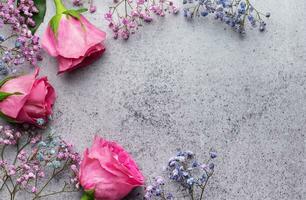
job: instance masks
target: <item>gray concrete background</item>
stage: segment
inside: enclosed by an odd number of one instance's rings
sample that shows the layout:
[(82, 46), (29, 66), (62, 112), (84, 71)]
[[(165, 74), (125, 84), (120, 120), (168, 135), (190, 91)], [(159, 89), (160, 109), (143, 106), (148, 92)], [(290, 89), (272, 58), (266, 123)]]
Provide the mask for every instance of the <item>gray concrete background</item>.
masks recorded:
[[(259, 9), (273, 13), (265, 33), (260, 33), (256, 30), (248, 30), (246, 37), (242, 38), (224, 25), (212, 19), (201, 19), (188, 22), (181, 16), (168, 16), (142, 28), (127, 41), (114, 41), (103, 18), (105, 12), (111, 4), (111, 0), (97, 3), (98, 9), (96, 14), (87, 16), (94, 24), (109, 33), (105, 44), (107, 50), (102, 59), (90, 66), (65, 75), (56, 76), (56, 60), (45, 55), (42, 66), (42, 74), (47, 75), (57, 91), (58, 97), (54, 111), (54, 120), (50, 125), (56, 132), (76, 145), (78, 150), (82, 151), (90, 145), (95, 134), (118, 142), (132, 154), (147, 178), (160, 174), (169, 157), (175, 153), (177, 148), (192, 150), (202, 159), (207, 158), (207, 153), (212, 146), (220, 154), (216, 161), (216, 173), (207, 187), (205, 200), (306, 200), (306, 175), (305, 156), (306, 140), (305, 136), (306, 126), (306, 13), (306, 2), (297, 0), (257, 0), (253, 2)], [(54, 11), (52, 1), (48, 1), (48, 19)], [(68, 196), (64, 199), (78, 199), (78, 196)], [(46, 23), (39, 30), (39, 34), (46, 28)]]

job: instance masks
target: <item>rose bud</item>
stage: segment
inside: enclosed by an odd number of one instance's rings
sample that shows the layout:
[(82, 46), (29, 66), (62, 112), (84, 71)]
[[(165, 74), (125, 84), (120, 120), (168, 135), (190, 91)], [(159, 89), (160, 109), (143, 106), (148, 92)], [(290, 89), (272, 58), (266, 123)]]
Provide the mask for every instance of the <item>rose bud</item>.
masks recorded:
[(114, 142), (110, 142), (96, 136), (94, 140), (94, 143), (91, 149), (87, 149), (85, 150), (79, 173), (79, 178), (81, 186), (84, 188), (85, 192), (83, 195), (94, 196), (94, 199), (99, 200), (118, 200), (122, 199), (129, 194), (131, 190), (136, 187), (144, 185), (144, 178), (131, 156), (120, 146)]
[(10, 77), (3, 80), (0, 84), (0, 116), (10, 122), (19, 123), (26, 123), (33, 124), (39, 127), (43, 126), (48, 120), (48, 116), (52, 115), (52, 107), (56, 98), (55, 90), (49, 83), (47, 77), (37, 78), (39, 71), (37, 68), (34, 73), (26, 75), (14, 77)]
[(86, 66), (92, 63), (102, 56), (105, 50), (105, 48), (102, 42), (106, 39), (106, 33), (100, 30), (90, 23), (81, 13), (87, 11), (87, 9), (71, 10), (67, 10), (62, 4), (61, 0), (54, 0), (56, 7), (56, 15), (51, 19), (45, 32), (42, 39), (42, 47), (52, 56), (57, 58), (58, 64), (58, 73), (61, 73), (71, 71), (77, 68)]

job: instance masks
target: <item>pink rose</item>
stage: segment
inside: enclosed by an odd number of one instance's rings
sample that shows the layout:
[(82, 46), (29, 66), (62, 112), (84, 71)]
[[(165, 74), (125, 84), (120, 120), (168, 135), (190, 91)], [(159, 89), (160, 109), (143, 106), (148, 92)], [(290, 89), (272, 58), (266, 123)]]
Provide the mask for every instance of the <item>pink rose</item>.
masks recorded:
[(114, 142), (110, 142), (96, 136), (94, 140), (94, 143), (91, 149), (87, 149), (85, 150), (79, 173), (79, 178), (81, 186), (83, 187), (85, 191), (90, 190), (94, 190), (94, 196), (96, 200), (120, 200), (126, 196), (134, 187), (140, 186), (144, 184), (144, 178), (131, 156), (120, 146)]
[(48, 121), (48, 116), (52, 114), (52, 106), (54, 103), (56, 96), (54, 88), (49, 84), (47, 77), (36, 78), (38, 74), (39, 70), (37, 69), (33, 74), (16, 77), (17, 78), (8, 79), (4, 83), (0, 88), (0, 93), (5, 93), (14, 94), (9, 96), (0, 102), (0, 107), (1, 115), (5, 117), (18, 123), (27, 123), (34, 124), (38, 126), (44, 125)]
[[(101, 43), (106, 39), (106, 33), (100, 30), (93, 25), (84, 17), (80, 13), (84, 11), (68, 10), (62, 5), (61, 1), (57, 0), (56, 3), (57, 10), (57, 14), (52, 18), (44, 34), (42, 40), (42, 47), (52, 56), (57, 58), (59, 65), (58, 73), (61, 73), (71, 71), (77, 68), (86, 66), (92, 63), (96, 60), (101, 57), (105, 50), (105, 46)], [(54, 23), (58, 25), (55, 29)]]

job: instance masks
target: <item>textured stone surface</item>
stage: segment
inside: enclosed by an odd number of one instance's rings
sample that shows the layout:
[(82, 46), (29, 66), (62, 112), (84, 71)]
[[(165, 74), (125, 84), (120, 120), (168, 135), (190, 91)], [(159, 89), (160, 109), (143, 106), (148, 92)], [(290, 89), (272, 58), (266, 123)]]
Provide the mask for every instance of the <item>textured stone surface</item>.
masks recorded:
[[(270, 11), (272, 16), (268, 23), (267, 32), (249, 31), (244, 39), (224, 25), (211, 19), (196, 20), (192, 22), (185, 21), (181, 15), (167, 17), (144, 27), (128, 41), (114, 41), (103, 19), (103, 14), (112, 0), (97, 2), (99, 8), (96, 14), (87, 16), (96, 25), (109, 33), (109, 37), (106, 43), (107, 50), (102, 59), (87, 68), (81, 69), (65, 75), (56, 76), (56, 61), (46, 55), (42, 65), (42, 74), (47, 74), (57, 90), (58, 96), (55, 108), (55, 119), (51, 125), (55, 131), (76, 145), (78, 150), (82, 151), (90, 145), (95, 134), (120, 143), (132, 154), (144, 173), (148, 178), (161, 173), (164, 165), (177, 148), (188, 149), (196, 152), (200, 158), (208, 158), (206, 153), (212, 147), (218, 151), (219, 156), (216, 162), (216, 172), (207, 189), (205, 200), (306, 200), (306, 194), (306, 139), (305, 135), (306, 127), (306, 26), (305, 1), (256, 0), (256, 6), (265, 11)], [(53, 13), (53, 2), (49, 1), (48, 17)], [(78, 196), (68, 195), (66, 199), (77, 199)], [(46, 24), (38, 31), (41, 33)]]

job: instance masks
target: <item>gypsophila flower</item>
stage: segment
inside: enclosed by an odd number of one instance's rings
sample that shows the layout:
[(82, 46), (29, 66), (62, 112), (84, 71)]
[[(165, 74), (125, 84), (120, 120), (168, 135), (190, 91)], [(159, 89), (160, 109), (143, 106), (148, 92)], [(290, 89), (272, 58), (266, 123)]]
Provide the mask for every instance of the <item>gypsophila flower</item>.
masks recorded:
[(73, 0), (72, 2), (74, 6), (82, 6), (83, 4), (83, 0)]
[[(50, 181), (60, 175), (69, 176), (72, 181), (58, 182), (61, 187), (57, 193), (78, 191), (79, 187), (78, 178), (78, 173), (80, 158), (79, 154), (73, 150), (73, 146), (57, 136), (50, 135), (45, 138), (32, 129), (24, 130), (22, 132), (13, 130), (9, 127), (0, 126), (0, 148), (1, 152), (0, 165), (0, 174), (2, 178), (2, 181), (0, 185), (0, 192), (7, 192), (15, 196), (17, 192), (25, 192), (33, 194), (33, 199), (38, 199), (46, 195), (48, 196), (53, 194), (45, 191)], [(5, 153), (6, 147), (9, 146), (17, 146), (17, 151), (15, 156), (11, 155), (12, 152)], [(12, 190), (18, 186), (19, 190)], [(10, 155), (14, 158), (5, 158)], [(9, 179), (10, 184), (6, 184)], [(5, 183), (8, 187), (3, 187)]]
[(144, 199), (149, 200), (154, 199), (154, 197), (158, 197), (164, 199), (171, 199), (170, 197), (174, 196), (170, 193), (166, 193), (164, 189), (165, 181), (162, 177), (158, 176), (159, 177), (154, 177), (153, 180), (152, 185), (147, 186), (146, 188), (146, 192), (144, 196)]
[(35, 22), (32, 18), (34, 14), (38, 13), (38, 10), (35, 5), (33, 0), (20, 0), (17, 4), (17, 0), (5, 0), (4, 2), (0, 2), (0, 30), (6, 25), (11, 27), (12, 32), (8, 36), (0, 35), (0, 74), (6, 75), (9, 73), (15, 71), (10, 67), (20, 65), (28, 61), (31, 65), (36, 66), (38, 61), (42, 59), (40, 52), (39, 37), (32, 34), (29, 28), (35, 26)]
[[(92, 13), (96, 12), (97, 7), (94, 5), (94, 1), (92, 0), (88, 0), (89, 8), (90, 13)], [(84, 4), (83, 0), (73, 0), (72, 2), (74, 6), (83, 6)]]
[(0, 125), (0, 146), (3, 145), (7, 146), (8, 145), (15, 145), (21, 136), (20, 132), (15, 130), (8, 126), (4, 126)]
[[(168, 174), (168, 178), (183, 188), (181, 192), (185, 192), (189, 195), (191, 200), (195, 199), (202, 200), (204, 196), (204, 191), (210, 177), (213, 175), (215, 166), (212, 160), (217, 157), (217, 152), (211, 150), (209, 154), (210, 156), (209, 160), (205, 163), (202, 163), (197, 160), (195, 154), (190, 151), (179, 151), (175, 156), (170, 158), (167, 165), (166, 170)], [(170, 193), (166, 191), (166, 181), (162, 177), (158, 176), (153, 178), (152, 184), (146, 187), (144, 199), (147, 200), (174, 200), (176, 195), (174, 193)], [(180, 195), (177, 193), (177, 198), (178, 200)]]
[(217, 155), (216, 151), (212, 150), (210, 152), (210, 156), (213, 160), (214, 159), (218, 156)]
[(36, 123), (40, 126), (42, 126), (46, 123), (44, 119), (42, 118), (38, 118), (36, 121)]
[(201, 17), (199, 16), (205, 17), (209, 15), (213, 15), (215, 19), (225, 23), (241, 34), (245, 34), (245, 30), (247, 22), (253, 27), (258, 26), (260, 31), (264, 31), (266, 27), (266, 22), (265, 24), (264, 18), (268, 18), (272, 15), (269, 13), (264, 14), (256, 9), (250, 1), (251, 0), (183, 0), (183, 4), (186, 5), (183, 11), (184, 16), (189, 19), (196, 17)]
[(32, 187), (31, 191), (32, 193), (36, 193), (37, 192), (37, 188), (35, 186), (33, 187)]
[(179, 10), (174, 4), (172, 0), (160, 0), (156, 1), (152, 0), (124, 0), (118, 1), (114, 0), (115, 5), (111, 6), (109, 12), (104, 15), (104, 18), (108, 21), (108, 25), (110, 29), (112, 29), (114, 35), (113, 36), (114, 39), (121, 38), (127, 40), (130, 36), (130, 35), (135, 33), (138, 28), (144, 24), (142, 23), (149, 23), (153, 21), (153, 15), (164, 17), (167, 11), (169, 13), (177, 14)]

